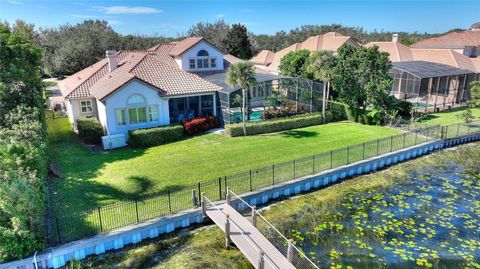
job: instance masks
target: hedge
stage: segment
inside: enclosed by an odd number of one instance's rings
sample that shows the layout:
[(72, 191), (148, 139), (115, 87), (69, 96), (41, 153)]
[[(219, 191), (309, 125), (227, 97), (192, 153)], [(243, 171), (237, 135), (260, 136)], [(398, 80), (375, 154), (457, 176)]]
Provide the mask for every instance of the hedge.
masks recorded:
[(172, 142), (180, 140), (184, 137), (184, 130), (182, 125), (171, 125), (169, 126), (160, 127), (145, 129), (133, 130), (129, 131), (129, 137), (128, 144), (133, 147), (148, 147), (155, 146)]
[(183, 123), (183, 127), (187, 135), (195, 135), (211, 129), (220, 127), (220, 121), (217, 117), (213, 116), (209, 116), (205, 117), (201, 117), (186, 121)]
[[(252, 135), (275, 132), (292, 129), (305, 127), (314, 125), (318, 125), (323, 123), (323, 121), (321, 113), (311, 113), (284, 118), (268, 120), (254, 123), (246, 123), (247, 135)], [(244, 136), (243, 131), (242, 124), (230, 124), (225, 126), (225, 133), (233, 137), (240, 136)], [(326, 118), (332, 117), (329, 114)]]
[(104, 132), (103, 128), (96, 118), (92, 117), (88, 117), (90, 118), (83, 118), (77, 119), (77, 127), (78, 133), (80, 137), (85, 143), (90, 144), (97, 144), (97, 145), (101, 143), (101, 138), (104, 134)]

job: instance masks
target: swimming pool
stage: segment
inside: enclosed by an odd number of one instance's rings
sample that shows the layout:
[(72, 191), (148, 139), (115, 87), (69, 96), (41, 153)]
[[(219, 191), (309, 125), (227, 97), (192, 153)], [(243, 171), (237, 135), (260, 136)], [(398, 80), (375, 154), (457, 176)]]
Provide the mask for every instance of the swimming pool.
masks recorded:
[[(262, 116), (263, 110), (255, 110), (250, 113), (250, 122), (257, 122), (262, 121)], [(234, 111), (230, 116), (230, 122), (233, 123), (238, 123), (242, 122), (242, 113), (239, 111)]]

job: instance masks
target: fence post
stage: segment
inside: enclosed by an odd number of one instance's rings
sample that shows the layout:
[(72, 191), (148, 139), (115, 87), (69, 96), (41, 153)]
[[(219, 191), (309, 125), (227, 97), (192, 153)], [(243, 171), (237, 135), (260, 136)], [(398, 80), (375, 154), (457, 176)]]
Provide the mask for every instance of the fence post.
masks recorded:
[(275, 166), (276, 165), (272, 164), (272, 186), (275, 185)]
[(334, 168), (333, 167), (333, 150), (331, 150), (330, 153), (330, 169)]
[(192, 203), (194, 208), (198, 206), (198, 203), (195, 189), (193, 189), (192, 192)]
[(403, 148), (405, 148), (406, 144), (406, 134), (408, 133), (404, 133), (403, 144)]
[(207, 217), (206, 212), (206, 202), (205, 193), (202, 192), (201, 195), (201, 205), (203, 217)]
[(315, 155), (313, 155), (312, 158), (312, 174), (316, 173), (315, 172)]
[(380, 155), (379, 154), (379, 139), (377, 139), (376, 144), (376, 156)]
[(221, 177), (219, 177), (218, 180), (218, 186), (219, 196), (219, 200), (223, 199), (222, 198), (222, 190)]
[(170, 213), (172, 213), (171, 200), (171, 194), (169, 188), (167, 191), (168, 196), (169, 208)]
[(391, 136), (390, 143), (390, 151), (388, 152), (392, 152), (393, 150), (393, 136)]
[(230, 205), (231, 201), (231, 196), (230, 189), (228, 186), (226, 189), (226, 204), (229, 205)]
[(259, 258), (257, 268), (260, 269), (264, 269), (264, 254), (263, 250), (260, 249), (259, 252)]
[(363, 143), (362, 146), (362, 160), (366, 159), (365, 158), (365, 143)]
[(57, 236), (59, 241), (59, 244), (63, 243), (62, 242), (60, 233), (60, 229), (59, 224), (58, 217), (55, 217), (56, 225)]
[(415, 145), (417, 145), (417, 144), (418, 130), (415, 130)]
[(228, 187), (227, 182), (227, 177), (225, 174), (224, 178), (224, 182), (225, 192), (226, 194), (227, 189), (227, 185)]
[(293, 160), (293, 179), (297, 178), (296, 177), (296, 162), (297, 161)]
[(287, 254), (287, 259), (291, 264), (293, 261), (293, 256), (294, 252), (292, 251), (294, 251), (293, 246), (293, 241), (292, 239), (288, 239)]
[(425, 141), (426, 143), (428, 140), (428, 136), (429, 130), (430, 129), (426, 128)]
[(252, 188), (252, 171), (250, 168), (249, 173), (249, 185), (250, 191), (251, 193), (253, 189)]
[(97, 207), (97, 208), (99, 219), (100, 229), (102, 233), (103, 231), (103, 225), (101, 215), (100, 207)]
[(229, 214), (226, 214), (225, 231), (225, 244), (227, 249), (229, 248), (230, 244), (230, 225)]
[(135, 204), (136, 214), (137, 223), (139, 223), (139, 219), (138, 208), (138, 202), (139, 201), (135, 200)]
[(201, 185), (199, 181), (198, 183), (198, 196), (199, 194), (198, 200), (201, 204), (202, 200), (202, 195), (201, 197), (202, 193), (201, 190)]
[(347, 159), (346, 164), (349, 164), (349, 160), (350, 150), (350, 146), (347, 146)]
[(256, 206), (252, 206), (252, 224), (255, 228), (257, 225), (257, 217), (256, 210)]

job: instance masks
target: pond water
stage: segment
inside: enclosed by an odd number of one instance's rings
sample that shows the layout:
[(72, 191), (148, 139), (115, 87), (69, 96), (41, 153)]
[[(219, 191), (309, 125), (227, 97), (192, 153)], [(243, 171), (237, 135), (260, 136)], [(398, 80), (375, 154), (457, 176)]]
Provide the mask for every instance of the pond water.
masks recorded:
[(304, 227), (294, 226), (291, 232), (297, 246), (301, 247), (321, 268), (480, 268), (480, 179), (463, 173), (458, 167), (452, 165), (447, 168), (430, 171), (426, 174), (422, 172), (411, 173), (409, 179), (400, 183), (395, 183), (392, 187), (349, 194), (331, 208), (309, 221), (299, 221)]

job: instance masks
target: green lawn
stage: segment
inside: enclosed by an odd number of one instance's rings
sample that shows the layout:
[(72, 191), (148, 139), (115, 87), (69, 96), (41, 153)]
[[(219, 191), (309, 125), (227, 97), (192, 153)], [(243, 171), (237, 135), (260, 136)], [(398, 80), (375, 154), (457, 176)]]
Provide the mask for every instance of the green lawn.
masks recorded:
[(231, 138), (214, 134), (206, 134), (170, 144), (144, 149), (121, 149), (108, 152), (93, 151), (81, 144), (71, 130), (68, 119), (64, 118), (48, 119), (51, 160), (58, 165), (63, 178), (52, 180), (52, 203), (57, 212), (76, 212), (115, 202), (144, 198), (157, 194), (165, 193), (165, 189), (174, 189), (238, 172), (304, 157), (400, 133), (394, 129), (343, 122), (305, 128), (283, 132), (256, 136)]
[[(434, 125), (440, 125), (444, 126), (454, 124), (463, 123), (464, 121), (456, 117), (460, 114), (467, 108), (457, 108), (459, 109), (454, 109), (431, 114), (427, 115), (425, 119), (421, 121), (421, 124)], [(480, 109), (476, 108), (478, 109), (472, 109), (473, 114), (475, 118), (474, 121), (479, 121), (480, 119)]]

